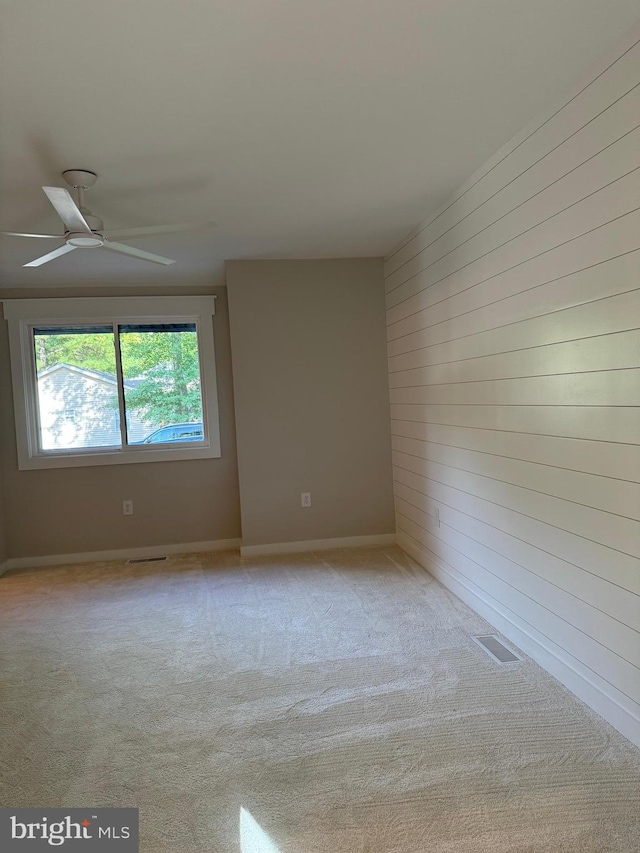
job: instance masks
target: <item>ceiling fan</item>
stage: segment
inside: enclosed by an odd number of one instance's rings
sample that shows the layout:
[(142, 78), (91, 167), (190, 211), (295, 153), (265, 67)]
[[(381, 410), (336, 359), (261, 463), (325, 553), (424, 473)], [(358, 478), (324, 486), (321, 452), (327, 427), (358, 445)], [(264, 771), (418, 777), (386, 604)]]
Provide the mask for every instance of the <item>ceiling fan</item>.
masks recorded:
[(138, 249), (110, 239), (114, 237), (126, 238), (157, 234), (181, 232), (215, 225), (215, 222), (188, 223), (143, 227), (104, 232), (103, 221), (92, 213), (85, 205), (85, 192), (94, 185), (98, 177), (96, 173), (85, 170), (70, 169), (62, 172), (63, 177), (69, 186), (77, 191), (78, 200), (77, 205), (69, 191), (65, 188), (44, 186), (43, 189), (65, 226), (64, 234), (37, 234), (8, 231), (0, 231), (3, 235), (64, 240), (65, 244), (23, 266), (28, 267), (38, 267), (77, 249), (87, 249), (102, 248), (166, 266), (176, 262), (171, 259)]

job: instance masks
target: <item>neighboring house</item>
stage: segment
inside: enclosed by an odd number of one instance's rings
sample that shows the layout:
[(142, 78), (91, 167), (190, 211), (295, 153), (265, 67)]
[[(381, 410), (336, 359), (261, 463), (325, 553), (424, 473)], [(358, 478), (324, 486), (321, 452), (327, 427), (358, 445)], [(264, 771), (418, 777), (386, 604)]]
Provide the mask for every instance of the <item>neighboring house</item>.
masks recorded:
[[(43, 449), (94, 447), (120, 445), (121, 439), (116, 377), (106, 372), (82, 368), (64, 363), (59, 363), (40, 372), (38, 378), (38, 398), (41, 428), (41, 445)], [(134, 410), (127, 414), (128, 437), (131, 442), (143, 440), (153, 427), (146, 426)], [(124, 380), (124, 388), (133, 390), (137, 385), (139, 380)]]

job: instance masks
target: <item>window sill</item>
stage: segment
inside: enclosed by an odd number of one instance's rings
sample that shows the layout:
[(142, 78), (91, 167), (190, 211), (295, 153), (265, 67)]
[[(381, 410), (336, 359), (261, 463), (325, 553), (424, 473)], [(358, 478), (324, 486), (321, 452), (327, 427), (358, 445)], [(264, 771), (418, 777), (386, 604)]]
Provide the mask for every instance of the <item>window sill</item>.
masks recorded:
[(49, 452), (36, 455), (22, 460), (19, 466), (20, 470), (29, 470), (100, 466), (104, 465), (180, 461), (192, 459), (221, 458), (220, 449), (208, 446), (202, 446), (197, 448), (145, 449), (134, 448), (126, 450), (106, 448), (102, 451), (92, 449), (88, 452)]

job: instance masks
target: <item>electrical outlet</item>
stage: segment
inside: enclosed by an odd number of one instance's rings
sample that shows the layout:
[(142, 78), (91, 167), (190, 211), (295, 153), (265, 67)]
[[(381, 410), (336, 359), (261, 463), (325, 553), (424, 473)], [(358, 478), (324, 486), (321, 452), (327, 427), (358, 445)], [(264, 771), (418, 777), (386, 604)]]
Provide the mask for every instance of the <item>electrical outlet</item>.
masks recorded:
[(301, 495), (301, 506), (306, 508), (307, 507), (311, 507), (311, 492), (302, 492)]
[(132, 516), (134, 513), (133, 504), (133, 500), (124, 500), (122, 506), (122, 511), (124, 516)]

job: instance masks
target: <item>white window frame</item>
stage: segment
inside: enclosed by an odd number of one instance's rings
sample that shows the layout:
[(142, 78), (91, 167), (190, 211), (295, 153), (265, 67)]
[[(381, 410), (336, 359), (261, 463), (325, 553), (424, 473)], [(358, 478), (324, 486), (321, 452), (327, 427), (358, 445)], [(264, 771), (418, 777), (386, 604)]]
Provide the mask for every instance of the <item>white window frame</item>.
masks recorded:
[[(213, 324), (215, 312), (215, 296), (183, 297), (102, 297), (43, 299), (12, 299), (3, 301), (4, 316), (8, 323), (19, 470), (26, 470), (210, 458), (221, 457)], [(181, 445), (126, 445), (126, 421), (122, 416), (121, 364), (116, 358), (120, 404), (122, 447), (39, 450), (38, 401), (36, 366), (33, 342), (33, 327), (61, 325), (123, 325), (125, 324), (196, 323), (200, 366), (204, 437), (204, 442), (186, 442)]]

